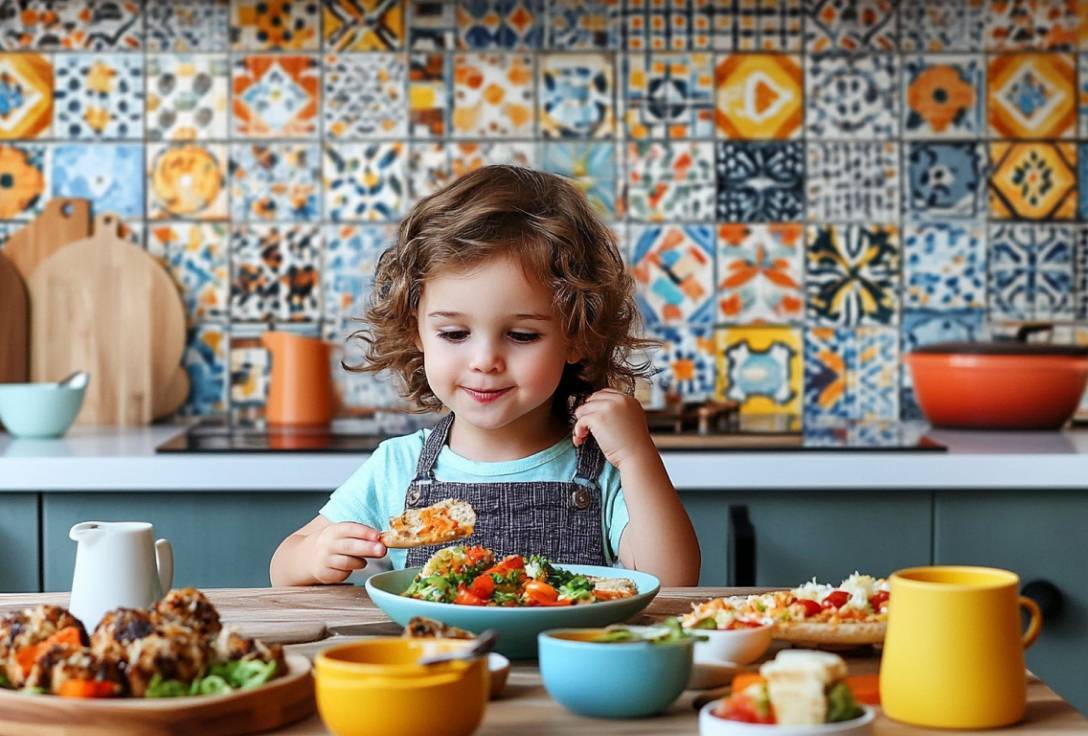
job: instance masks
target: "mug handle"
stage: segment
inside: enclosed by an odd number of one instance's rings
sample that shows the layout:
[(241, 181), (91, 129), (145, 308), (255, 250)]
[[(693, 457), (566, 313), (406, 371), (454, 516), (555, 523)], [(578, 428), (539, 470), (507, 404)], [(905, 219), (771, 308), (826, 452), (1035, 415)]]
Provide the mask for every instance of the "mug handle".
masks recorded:
[(1025, 650), (1031, 647), (1037, 639), (1041, 631), (1042, 625), (1042, 614), (1039, 605), (1032, 599), (1025, 596), (1019, 596), (1018, 601), (1020, 606), (1027, 610), (1030, 619), (1027, 630), (1022, 637), (1022, 646)]

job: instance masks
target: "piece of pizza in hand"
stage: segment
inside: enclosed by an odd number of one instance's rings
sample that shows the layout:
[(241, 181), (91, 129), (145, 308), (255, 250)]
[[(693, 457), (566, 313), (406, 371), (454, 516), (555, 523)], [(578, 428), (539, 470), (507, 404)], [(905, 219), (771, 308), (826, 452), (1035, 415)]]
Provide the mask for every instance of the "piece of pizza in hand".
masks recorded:
[(473, 532), (476, 521), (475, 511), (467, 501), (453, 499), (446, 499), (431, 506), (419, 509), (410, 509), (398, 516), (390, 519), (390, 529), (381, 533), (381, 542), (388, 548), (414, 548), (444, 543), (470, 536)]

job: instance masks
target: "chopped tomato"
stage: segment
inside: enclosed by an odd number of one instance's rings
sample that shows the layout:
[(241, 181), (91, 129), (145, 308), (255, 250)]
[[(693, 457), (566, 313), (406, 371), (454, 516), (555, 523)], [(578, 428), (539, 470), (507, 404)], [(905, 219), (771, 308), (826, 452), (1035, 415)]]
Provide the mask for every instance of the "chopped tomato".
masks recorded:
[(886, 606), (890, 596), (889, 591), (879, 591), (869, 598), (869, 603), (875, 612), (880, 612), (882, 607)]
[(466, 587), (460, 585), (454, 600), (454, 604), (461, 605), (483, 606), (486, 605), (486, 600), (473, 593)]
[(767, 680), (756, 672), (742, 672), (734, 675), (731, 685), (732, 692), (737, 693), (741, 693), (748, 687), (754, 684), (764, 684)]
[(856, 701), (870, 705), (880, 705), (879, 675), (875, 673), (870, 674), (847, 676), (845, 682), (854, 697)]
[(489, 550), (480, 546), (471, 546), (465, 548), (465, 555), (466, 565), (473, 566), (488, 558), (491, 554)]
[(838, 590), (834, 590), (823, 599), (822, 606), (824, 608), (833, 608), (838, 609), (843, 607), (849, 600), (850, 596), (846, 591)]
[(94, 698), (113, 697), (119, 695), (119, 687), (117, 683), (105, 681), (87, 680), (74, 680), (67, 680), (60, 685), (57, 694), (63, 697), (86, 698)]
[(810, 599), (798, 599), (797, 603), (803, 607), (804, 611), (804, 616), (807, 618), (819, 614), (822, 609), (820, 603)]
[(524, 590), (526, 601), (532, 605), (550, 605), (555, 604), (558, 600), (558, 590), (546, 582), (535, 580), (529, 580), (526, 584)]
[(765, 714), (761, 713), (752, 699), (742, 693), (736, 693), (723, 701), (715, 714), (724, 719), (749, 723), (757, 723), (772, 724), (776, 722), (773, 713), (769, 711)]
[(16, 653), (16, 658), (25, 676), (29, 674), (39, 656), (54, 645), (61, 645), (67, 649), (76, 650), (80, 649), (83, 645), (82, 637), (78, 628), (71, 626), (62, 629), (40, 642), (22, 647)]
[(475, 578), (469, 586), (469, 591), (480, 598), (485, 600), (490, 598), (494, 592), (495, 588), (495, 582), (490, 573), (483, 573)]

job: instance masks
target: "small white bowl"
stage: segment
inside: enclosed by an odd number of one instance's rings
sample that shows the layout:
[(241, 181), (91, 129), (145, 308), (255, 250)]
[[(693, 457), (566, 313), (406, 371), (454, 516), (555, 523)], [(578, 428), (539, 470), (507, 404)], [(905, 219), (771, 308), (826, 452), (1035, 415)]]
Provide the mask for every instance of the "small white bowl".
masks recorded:
[(773, 625), (768, 624), (758, 627), (729, 630), (687, 629), (690, 634), (707, 637), (705, 641), (697, 641), (695, 645), (694, 658), (695, 662), (714, 663), (731, 663), (741, 665), (750, 663), (758, 659), (767, 649), (772, 642)]
[(864, 710), (863, 715), (849, 721), (816, 725), (785, 725), (748, 723), (720, 718), (712, 712), (722, 704), (723, 699), (718, 699), (706, 704), (699, 712), (699, 736), (870, 736), (873, 732), (872, 726), (876, 712), (873, 707), (861, 705)]
[(509, 659), (503, 655), (496, 652), (490, 652), (488, 655), (488, 665), (490, 676), (490, 697), (494, 698), (501, 694), (506, 685), (507, 680), (511, 669), (511, 663)]

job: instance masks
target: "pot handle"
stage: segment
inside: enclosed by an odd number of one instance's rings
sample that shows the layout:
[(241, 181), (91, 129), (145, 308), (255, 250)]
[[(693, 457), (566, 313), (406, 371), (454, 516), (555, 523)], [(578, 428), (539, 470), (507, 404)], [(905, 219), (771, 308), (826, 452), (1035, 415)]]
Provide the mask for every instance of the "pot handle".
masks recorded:
[(1054, 324), (1046, 322), (1038, 322), (1036, 323), (1026, 323), (1019, 326), (1015, 335), (1015, 341), (1023, 343), (1028, 342), (1029, 335), (1046, 332), (1052, 334), (1054, 329)]

